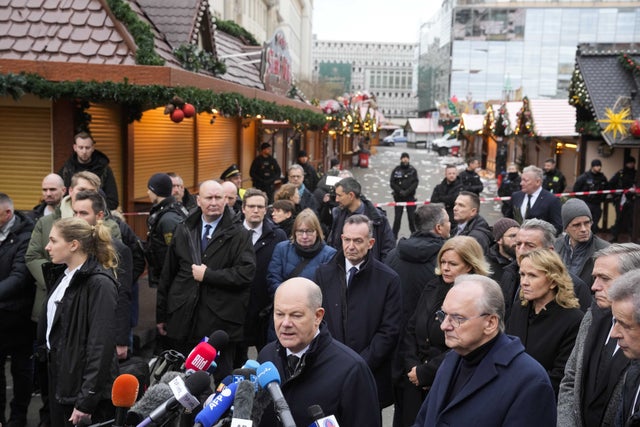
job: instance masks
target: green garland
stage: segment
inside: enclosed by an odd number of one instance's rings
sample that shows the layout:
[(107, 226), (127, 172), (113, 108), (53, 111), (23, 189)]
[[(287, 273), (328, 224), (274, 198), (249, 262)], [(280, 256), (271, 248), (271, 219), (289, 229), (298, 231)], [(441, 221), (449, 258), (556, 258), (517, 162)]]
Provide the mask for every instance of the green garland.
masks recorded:
[(627, 54), (623, 54), (619, 56), (619, 61), (623, 68), (630, 72), (634, 75), (636, 76), (640, 76), (640, 65), (632, 58), (628, 55)]
[(577, 67), (573, 73), (571, 81), (569, 88), (569, 104), (578, 107), (583, 107), (590, 110), (591, 101), (585, 85), (583, 77), (579, 69)]
[(108, 5), (117, 20), (123, 23), (134, 39), (137, 46), (136, 57), (136, 63), (140, 65), (150, 65), (159, 66), (164, 65), (164, 61), (155, 51), (154, 40), (155, 40), (153, 32), (149, 24), (140, 20), (137, 14), (131, 8), (129, 4), (122, 0), (107, 0)]
[(121, 82), (72, 81), (58, 82), (48, 81), (36, 74), (0, 74), (0, 96), (10, 96), (17, 100), (27, 93), (46, 99), (77, 99), (94, 103), (114, 102), (126, 107), (129, 122), (141, 119), (144, 111), (166, 105), (175, 95), (194, 105), (198, 112), (209, 111), (214, 108), (222, 115), (227, 116), (250, 117), (260, 115), (265, 118), (277, 121), (288, 121), (292, 126), (305, 127), (313, 130), (321, 128), (326, 120), (323, 114), (288, 106), (280, 106), (273, 102), (247, 98), (237, 93), (219, 93), (193, 87), (172, 87), (157, 85), (131, 85), (126, 78)]
[(594, 120), (589, 120), (587, 121), (577, 121), (575, 126), (576, 132), (577, 132), (583, 135), (594, 137), (601, 137), (602, 128), (598, 122)]
[(215, 56), (212, 53), (199, 49), (199, 47), (193, 44), (184, 44), (173, 50), (173, 53), (180, 62), (183, 68), (190, 71), (197, 72), (203, 70), (211, 73), (214, 75), (221, 75), (227, 72), (226, 64), (222, 61), (217, 60)]
[(216, 20), (215, 24), (218, 30), (222, 31), (232, 36), (236, 37), (240, 39), (245, 43), (252, 46), (260, 46), (260, 45), (252, 34), (242, 27), (233, 21), (227, 20)]

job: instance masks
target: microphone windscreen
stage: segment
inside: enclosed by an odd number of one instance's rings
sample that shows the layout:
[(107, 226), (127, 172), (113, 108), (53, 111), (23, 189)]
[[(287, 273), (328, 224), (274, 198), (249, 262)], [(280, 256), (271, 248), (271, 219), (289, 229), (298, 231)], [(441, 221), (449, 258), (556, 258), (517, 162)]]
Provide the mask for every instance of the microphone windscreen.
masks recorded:
[(244, 380), (239, 383), (237, 387), (233, 405), (233, 419), (250, 420), (252, 412), (255, 393), (255, 387), (251, 381)]
[(173, 397), (173, 393), (169, 385), (165, 383), (159, 383), (150, 387), (139, 401), (135, 403), (127, 413), (126, 421), (126, 425), (137, 425), (148, 416), (153, 411), (162, 404)]
[(160, 379), (159, 383), (163, 383), (167, 384), (174, 379), (179, 376), (183, 378), (183, 380), (186, 375), (184, 373), (177, 371), (169, 371), (162, 375)]
[(229, 340), (229, 336), (225, 331), (221, 330), (216, 330), (218, 331), (213, 332), (209, 338), (208, 343), (210, 345), (218, 351), (218, 352), (225, 347)]
[(185, 369), (195, 371), (200, 371), (207, 370), (208, 368), (215, 359), (217, 354), (216, 349), (208, 343), (202, 342), (197, 344), (188, 356), (185, 362)]
[(139, 385), (139, 381), (134, 375), (128, 374), (120, 374), (114, 381), (112, 388), (112, 402), (113, 406), (123, 408), (129, 408), (135, 404), (138, 393)]
[(242, 367), (243, 368), (252, 369), (257, 370), (257, 369), (260, 365), (260, 363), (255, 360), (251, 359), (248, 359)]
[(257, 370), (257, 377), (259, 385), (264, 388), (270, 383), (275, 381), (279, 385), (281, 381), (279, 373), (277, 369), (273, 363), (268, 361), (261, 364)]
[(313, 420), (317, 420), (321, 418), (326, 417), (325, 416), (324, 412), (320, 406), (316, 404), (317, 405), (312, 405), (308, 407), (307, 411), (309, 415)]
[(198, 371), (185, 379), (185, 385), (189, 392), (193, 396), (198, 396), (204, 392), (209, 387), (210, 383), (210, 376), (206, 372), (202, 371)]
[(244, 368), (237, 368), (232, 371), (232, 375), (244, 378), (246, 380), (251, 380), (253, 375), (255, 377), (257, 373), (256, 369)]

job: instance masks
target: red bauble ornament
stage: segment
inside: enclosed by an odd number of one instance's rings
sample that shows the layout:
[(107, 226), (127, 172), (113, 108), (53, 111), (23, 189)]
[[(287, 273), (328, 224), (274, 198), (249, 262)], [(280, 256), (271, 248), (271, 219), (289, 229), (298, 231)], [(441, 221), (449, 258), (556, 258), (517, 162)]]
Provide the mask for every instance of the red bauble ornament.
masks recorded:
[(170, 116), (171, 120), (175, 122), (175, 123), (179, 123), (183, 120), (185, 116), (184, 112), (180, 109), (176, 108), (171, 114)]
[(634, 138), (640, 138), (640, 119), (636, 119), (630, 126), (630, 132)]
[(189, 118), (193, 117), (196, 113), (195, 107), (191, 104), (187, 103), (185, 103), (182, 108), (183, 114), (184, 112), (184, 117)]

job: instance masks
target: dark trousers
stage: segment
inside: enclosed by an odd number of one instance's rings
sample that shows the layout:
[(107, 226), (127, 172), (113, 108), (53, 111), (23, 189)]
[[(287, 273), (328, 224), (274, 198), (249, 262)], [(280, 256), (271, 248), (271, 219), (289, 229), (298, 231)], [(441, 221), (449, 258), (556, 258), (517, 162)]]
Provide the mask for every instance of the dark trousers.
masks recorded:
[[(237, 348), (240, 343), (229, 341), (224, 348), (219, 351), (216, 357), (215, 362), (217, 366), (214, 372), (213, 376), (217, 384), (228, 375), (229, 375), (234, 368), (240, 366), (234, 366), (235, 357)], [(187, 342), (175, 340), (170, 338), (166, 338), (165, 341), (169, 349), (175, 350), (183, 354), (186, 358), (198, 343), (199, 342)]]
[(26, 426), (27, 422), (27, 413), (31, 398), (33, 381), (33, 350), (31, 341), (24, 345), (13, 346), (12, 343), (5, 342), (0, 349), (0, 361), (2, 368), (0, 371), (0, 407), (3, 411), (0, 415), (0, 421), (4, 427), (7, 425), (5, 416), (6, 398), (6, 388), (5, 365), (8, 355), (11, 359), (10, 364), (10, 371), (13, 382), (13, 397), (10, 403), (10, 410), (9, 425), (14, 426)]
[(426, 396), (427, 392), (421, 388), (414, 385), (404, 376), (398, 383), (393, 385), (394, 399), (395, 401), (394, 408), (393, 427), (410, 427), (414, 425), (415, 419)]
[[(51, 427), (73, 427), (73, 424), (69, 420), (72, 414), (75, 405), (67, 404), (62, 404), (51, 398), (50, 405)], [(113, 419), (115, 415), (115, 410), (110, 400), (104, 400), (99, 402), (95, 410), (91, 415), (91, 424), (101, 423), (102, 422)], [(50, 390), (50, 395), (54, 395), (52, 390)]]
[[(395, 213), (394, 217), (393, 232), (394, 236), (397, 240), (398, 233), (400, 229), (404, 206), (394, 206)], [(414, 215), (415, 217), (416, 206), (414, 205), (412, 206), (406, 206), (407, 214), (409, 223), (409, 227), (411, 232), (412, 233), (416, 231)]]
[(591, 213), (593, 222), (592, 223), (592, 231), (596, 233), (599, 229), (598, 224), (602, 215), (602, 204), (600, 203), (587, 203), (587, 205)]

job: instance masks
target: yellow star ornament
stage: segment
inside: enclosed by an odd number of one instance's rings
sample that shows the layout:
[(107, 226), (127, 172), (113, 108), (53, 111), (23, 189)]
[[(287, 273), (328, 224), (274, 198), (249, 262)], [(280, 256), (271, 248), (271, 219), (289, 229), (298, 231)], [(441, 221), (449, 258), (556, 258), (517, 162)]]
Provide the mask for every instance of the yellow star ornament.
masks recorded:
[(616, 139), (618, 131), (624, 137), (628, 132), (628, 126), (635, 121), (628, 118), (630, 113), (630, 109), (626, 108), (618, 112), (619, 113), (614, 113), (610, 108), (606, 108), (605, 113), (606, 119), (598, 120), (601, 123), (606, 123), (607, 125), (604, 130), (605, 133), (613, 133), (613, 138)]

